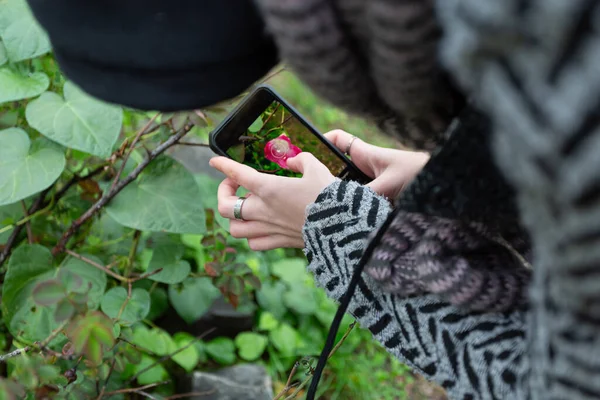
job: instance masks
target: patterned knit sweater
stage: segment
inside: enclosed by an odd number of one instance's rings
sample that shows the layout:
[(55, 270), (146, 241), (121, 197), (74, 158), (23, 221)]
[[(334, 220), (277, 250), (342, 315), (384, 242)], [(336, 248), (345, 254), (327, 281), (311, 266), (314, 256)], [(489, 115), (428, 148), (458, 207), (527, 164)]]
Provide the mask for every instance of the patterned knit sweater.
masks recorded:
[[(501, 312), (482, 312), (434, 290), (406, 286), (410, 279), (392, 286), (405, 285), (400, 294), (373, 278), (382, 274), (364, 274), (348, 310), (394, 355), (447, 389), (452, 399), (600, 399), (600, 309), (598, 305), (600, 250), (599, 154), (600, 40), (597, 23), (600, 17), (600, 1), (584, 0), (438, 0), (438, 9), (445, 32), (442, 49), (443, 61), (493, 121), (492, 152), (479, 175), (494, 179), (494, 160), (508, 179), (507, 184), (490, 205), (471, 203), (478, 197), (465, 182), (477, 172), (461, 176), (461, 156), (469, 158), (469, 151), (454, 150), (463, 144), (472, 145), (481, 129), (465, 128), (466, 134), (457, 133), (461, 124), (455, 125), (446, 148), (437, 154), (396, 205), (406, 210), (397, 217), (409, 220), (412, 212), (430, 215), (480, 213), (469, 220), (488, 215), (494, 219), (484, 223), (493, 232), (517, 239), (507, 244), (522, 255), (522, 266), (533, 260), (533, 278), (527, 291), (528, 272), (519, 271), (521, 289), (529, 303), (516, 300), (517, 307)], [(305, 229), (306, 252), (316, 279), (332, 298), (340, 299), (368, 241), (369, 233), (380, 225), (390, 211), (389, 202), (355, 183), (337, 182), (328, 187), (308, 209)], [(452, 189), (436, 166), (444, 165), (445, 153), (451, 160)], [(512, 186), (521, 211), (519, 219), (509, 200)], [(528, 252), (529, 237), (522, 235), (521, 220), (532, 237), (533, 257)], [(485, 153), (488, 141), (483, 136), (475, 148)], [(484, 198), (493, 194), (486, 185)], [(495, 293), (497, 302), (503, 298), (502, 293)], [(502, 225), (502, 214), (509, 218)]]

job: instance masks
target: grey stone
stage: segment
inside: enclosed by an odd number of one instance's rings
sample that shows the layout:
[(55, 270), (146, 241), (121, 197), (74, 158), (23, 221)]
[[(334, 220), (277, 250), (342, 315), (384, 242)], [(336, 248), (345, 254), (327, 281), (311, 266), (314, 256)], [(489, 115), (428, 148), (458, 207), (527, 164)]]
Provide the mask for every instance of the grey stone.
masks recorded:
[(193, 400), (271, 400), (274, 396), (271, 379), (263, 366), (254, 364), (241, 364), (212, 372), (203, 372), (195, 371), (192, 377), (192, 391), (197, 392), (210, 392), (210, 394), (194, 397)]

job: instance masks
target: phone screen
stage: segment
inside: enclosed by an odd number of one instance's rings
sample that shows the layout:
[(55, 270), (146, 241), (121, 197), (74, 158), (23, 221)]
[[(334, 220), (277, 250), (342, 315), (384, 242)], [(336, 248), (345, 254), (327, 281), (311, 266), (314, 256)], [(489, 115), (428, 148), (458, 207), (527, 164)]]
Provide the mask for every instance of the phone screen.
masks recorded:
[(316, 136), (310, 129), (279, 101), (274, 100), (264, 110), (245, 130), (237, 139), (237, 143), (233, 143), (226, 151), (227, 155), (234, 160), (247, 165), (261, 172), (290, 177), (301, 177), (301, 174), (290, 170), (287, 165), (287, 159), (295, 156), (301, 152), (308, 152), (312, 154), (326, 166), (334, 176), (338, 176), (347, 168), (347, 164)]

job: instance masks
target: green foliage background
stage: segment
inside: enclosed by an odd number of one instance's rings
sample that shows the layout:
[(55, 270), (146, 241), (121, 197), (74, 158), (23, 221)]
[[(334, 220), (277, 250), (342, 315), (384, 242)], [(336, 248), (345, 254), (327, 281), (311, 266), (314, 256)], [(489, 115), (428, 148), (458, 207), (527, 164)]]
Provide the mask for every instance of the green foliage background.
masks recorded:
[[(214, 213), (217, 182), (205, 175), (194, 175), (164, 151), (183, 138), (205, 144), (209, 131), (234, 104), (235, 100), (203, 110), (170, 114), (132, 110), (94, 100), (62, 75), (52, 55), (49, 41), (30, 13), (24, 0), (0, 0), (0, 279), (2, 293), (0, 335), (0, 399), (114, 399), (137, 398), (140, 386), (156, 400), (177, 394), (176, 379), (195, 370), (208, 370), (243, 362), (264, 363), (274, 380), (276, 394), (283, 389), (292, 370), (291, 383), (305, 380), (322, 346), (336, 307), (313, 282), (300, 251), (251, 252), (245, 242), (228, 236), (226, 221)], [(325, 399), (367, 399), (404, 398), (413, 379), (406, 368), (388, 356), (364, 330), (354, 329), (331, 360), (321, 390)], [(389, 144), (369, 126), (317, 100), (291, 75), (285, 72), (273, 77), (272, 83), (323, 131), (339, 126), (380, 144)], [(251, 313), (255, 322), (253, 328), (232, 338), (217, 335), (209, 340), (190, 334), (192, 324), (204, 315), (218, 297), (223, 297), (239, 310)], [(170, 333), (160, 320), (170, 313), (185, 321), (179, 331)], [(338, 340), (353, 322), (349, 316), (344, 322)]]

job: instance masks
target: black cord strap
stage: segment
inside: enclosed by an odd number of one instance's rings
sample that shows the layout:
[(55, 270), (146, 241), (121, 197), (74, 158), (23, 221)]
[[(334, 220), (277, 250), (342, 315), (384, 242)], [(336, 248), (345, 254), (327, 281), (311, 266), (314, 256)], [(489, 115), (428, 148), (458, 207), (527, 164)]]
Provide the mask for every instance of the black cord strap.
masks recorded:
[(307, 393), (306, 400), (314, 400), (316, 395), (317, 388), (330, 353), (334, 346), (336, 336), (345, 313), (354, 294), (362, 273), (374, 250), (378, 245), (382, 237), (398, 212), (398, 208), (394, 208), (388, 216), (383, 224), (366, 248), (356, 268), (353, 273), (346, 292), (342, 298), (335, 316), (331, 324), (325, 344), (320, 356), (309, 388)]

